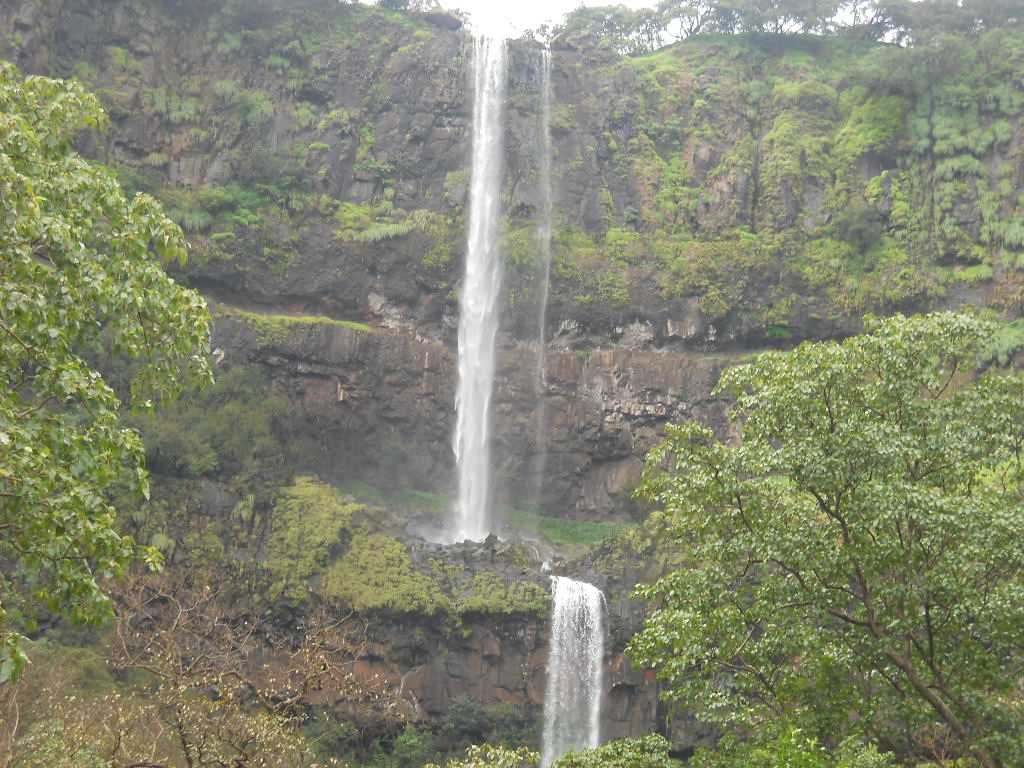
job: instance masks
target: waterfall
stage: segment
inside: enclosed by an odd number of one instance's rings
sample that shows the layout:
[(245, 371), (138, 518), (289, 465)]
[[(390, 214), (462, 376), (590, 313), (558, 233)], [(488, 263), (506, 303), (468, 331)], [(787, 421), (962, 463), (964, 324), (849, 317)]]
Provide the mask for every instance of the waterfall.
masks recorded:
[(501, 262), (498, 245), (503, 139), (502, 111), (506, 87), (506, 43), (502, 39), (480, 36), (475, 39), (473, 60), (474, 92), (471, 176), (468, 237), (464, 279), (461, 288), (458, 339), (458, 384), (456, 398), (457, 418), (453, 444), (458, 470), (458, 498), (453, 531), (455, 540), (484, 538), (491, 532), (490, 509), (490, 457), (491, 403), (494, 379), (501, 280)]
[(604, 615), (605, 602), (603, 593), (591, 584), (562, 577), (552, 577), (553, 605), (552, 625), (544, 709), (542, 768), (546, 768), (566, 752), (598, 746), (600, 737), (600, 715), (605, 626)]
[(541, 260), (540, 300), (538, 315), (538, 338), (540, 345), (540, 352), (538, 358), (538, 368), (541, 379), (545, 376), (544, 348), (546, 340), (547, 309), (550, 279), (553, 200), (552, 183), (552, 162), (551, 113), (551, 73), (552, 63), (550, 47), (545, 47), (542, 52), (541, 63), (541, 149), (539, 165), (539, 182), (541, 197), (541, 208), (538, 229), (538, 237)]
[(552, 180), (552, 144), (550, 128), (551, 118), (551, 50), (546, 46), (541, 53), (541, 111), (539, 171), (540, 211), (537, 234), (541, 262), (539, 270), (538, 349), (535, 385), (537, 400), (536, 422), (534, 431), (536, 448), (533, 471), (535, 480), (533, 498), (535, 508), (540, 508), (545, 476), (548, 450), (547, 435), (548, 430), (546, 401), (544, 396), (547, 388), (546, 371), (546, 328), (552, 252), (551, 248), (553, 203)]

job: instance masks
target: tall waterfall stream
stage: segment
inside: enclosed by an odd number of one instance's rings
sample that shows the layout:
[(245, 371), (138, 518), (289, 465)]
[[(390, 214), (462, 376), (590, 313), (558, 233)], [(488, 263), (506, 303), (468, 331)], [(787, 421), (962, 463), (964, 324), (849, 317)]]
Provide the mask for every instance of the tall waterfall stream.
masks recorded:
[(535, 450), (532, 471), (534, 478), (532, 503), (535, 508), (540, 508), (546, 472), (548, 445), (548, 417), (545, 396), (547, 385), (546, 356), (546, 330), (552, 254), (551, 247), (553, 208), (552, 174), (551, 170), (553, 150), (551, 136), (551, 51), (546, 47), (541, 54), (541, 116), (540, 135), (541, 151), (538, 160), (539, 176), (540, 208), (537, 232), (538, 249), (540, 254), (538, 328), (537, 334), (538, 346), (535, 381), (537, 400), (537, 406), (534, 433)]
[(595, 747), (599, 744), (605, 634), (605, 599), (603, 593), (593, 585), (563, 577), (552, 577), (553, 607), (551, 635), (544, 706), (544, 723), (542, 757), (542, 768), (547, 768), (559, 757), (569, 751)]
[(458, 497), (452, 534), (455, 540), (483, 540), (491, 531), (491, 403), (494, 381), (496, 351), (495, 346), (499, 320), (502, 267), (498, 240), (504, 128), (502, 118), (506, 88), (506, 41), (482, 36), (475, 39), (473, 61), (474, 88), (472, 164), (469, 209), (469, 227), (464, 279), (461, 287), (458, 338), (458, 382), (456, 398), (456, 426), (453, 444), (458, 470)]
[[(469, 207), (469, 226), (464, 280), (461, 287), (458, 350), (457, 418), (453, 443), (458, 469), (458, 498), (452, 534), (455, 540), (481, 540), (491, 533), (491, 402), (493, 394), (502, 271), (498, 238), (503, 148), (503, 110), (506, 89), (507, 47), (503, 39), (481, 36), (474, 39), (473, 63), (474, 91), (472, 162)], [(546, 768), (567, 751), (599, 745), (605, 629), (605, 602), (603, 593), (593, 585), (563, 577), (552, 577), (553, 600), (551, 638), (545, 697), (542, 765)], [(538, 161), (541, 206), (537, 235), (540, 258), (539, 277), (537, 395), (542, 398), (546, 384), (545, 355), (547, 303), (551, 263), (552, 199), (550, 118), (551, 114), (551, 55), (546, 49), (541, 56), (541, 154)], [(539, 502), (546, 460), (546, 417), (541, 406), (537, 421), (536, 495)]]

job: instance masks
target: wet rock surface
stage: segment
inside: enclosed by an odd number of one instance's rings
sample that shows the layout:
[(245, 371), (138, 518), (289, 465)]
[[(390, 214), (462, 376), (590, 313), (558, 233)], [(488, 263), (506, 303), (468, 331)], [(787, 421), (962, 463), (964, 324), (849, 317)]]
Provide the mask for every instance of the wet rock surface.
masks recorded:
[[(495, 397), (495, 461), (499, 503), (523, 507), (537, 502), (551, 516), (628, 520), (644, 454), (656, 443), (667, 423), (696, 417), (723, 428), (723, 403), (710, 393), (727, 359), (693, 353), (671, 353), (654, 350), (600, 349), (585, 353), (548, 350), (545, 356), (546, 386), (537, 398), (537, 347), (512, 343), (500, 350)], [(326, 324), (309, 324), (270, 338), (246, 320), (228, 316), (216, 320), (215, 345), (225, 351), (225, 361), (261, 364), (269, 370), (275, 387), (295, 408), (291, 429), (320, 448), (309, 453), (310, 470), (339, 482), (356, 478), (381, 487), (411, 487), (443, 492), (452, 490), (454, 468), (450, 440), (454, 412), (455, 356), (446, 345), (406, 332), (379, 330), (369, 332)], [(547, 458), (542, 474), (534, 458), (543, 440)], [(531, 497), (539, 485), (543, 490), (539, 500)]]

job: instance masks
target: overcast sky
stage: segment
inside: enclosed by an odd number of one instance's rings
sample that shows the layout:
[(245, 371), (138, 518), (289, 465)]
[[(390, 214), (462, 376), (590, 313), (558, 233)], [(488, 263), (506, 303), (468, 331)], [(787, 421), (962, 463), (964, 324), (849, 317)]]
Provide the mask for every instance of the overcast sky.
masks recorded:
[(470, 14), (473, 28), (478, 31), (498, 34), (515, 35), (529, 28), (534, 28), (542, 24), (560, 21), (565, 14), (582, 5), (600, 5), (621, 4), (633, 8), (650, 7), (656, 4), (656, 0), (510, 0), (509, 0), (441, 0), (443, 7), (462, 9)]

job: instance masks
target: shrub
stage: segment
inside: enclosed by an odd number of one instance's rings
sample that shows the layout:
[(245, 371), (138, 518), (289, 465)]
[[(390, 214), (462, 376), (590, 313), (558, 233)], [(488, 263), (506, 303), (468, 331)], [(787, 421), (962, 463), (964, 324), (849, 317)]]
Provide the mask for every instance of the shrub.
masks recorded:
[[(682, 763), (669, 757), (670, 744), (663, 736), (651, 734), (640, 738), (614, 740), (597, 748), (567, 754), (556, 761), (553, 768), (681, 768)], [(792, 768), (804, 768), (793, 765)]]
[(461, 598), (457, 604), (458, 612), (464, 614), (523, 614), (546, 615), (549, 609), (550, 599), (548, 591), (533, 582), (524, 580), (507, 580), (495, 573), (483, 572), (475, 575), (469, 593)]

